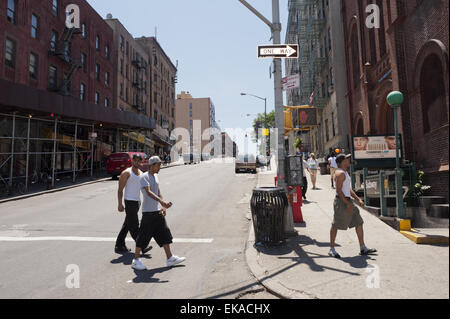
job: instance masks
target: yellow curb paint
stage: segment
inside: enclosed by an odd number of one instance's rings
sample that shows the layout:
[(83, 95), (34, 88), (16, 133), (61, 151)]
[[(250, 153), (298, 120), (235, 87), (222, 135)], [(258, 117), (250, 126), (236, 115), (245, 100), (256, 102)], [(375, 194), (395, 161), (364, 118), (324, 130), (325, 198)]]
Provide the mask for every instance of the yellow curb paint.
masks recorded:
[(445, 236), (428, 235), (410, 231), (400, 231), (401, 235), (402, 234), (409, 239), (417, 244), (449, 244), (449, 237)]
[(400, 231), (411, 231), (411, 220), (407, 220), (401, 219), (400, 221), (399, 219), (400, 227)]

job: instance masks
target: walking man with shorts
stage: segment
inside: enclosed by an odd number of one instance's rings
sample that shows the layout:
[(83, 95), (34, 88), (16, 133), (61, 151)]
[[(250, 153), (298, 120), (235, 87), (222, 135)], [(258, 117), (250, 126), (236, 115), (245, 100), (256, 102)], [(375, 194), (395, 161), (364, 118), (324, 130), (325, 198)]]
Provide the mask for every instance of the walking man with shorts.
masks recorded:
[(336, 162), (336, 156), (334, 150), (331, 154), (331, 155), (328, 160), (328, 166), (330, 170), (331, 180), (331, 186), (334, 190), (335, 186), (335, 175), (336, 171), (338, 168), (338, 166)]
[[(134, 240), (136, 240), (139, 229), (139, 224), (138, 213), (140, 206), (140, 176), (142, 172), (139, 168), (143, 160), (141, 156), (135, 153), (132, 158), (132, 166), (122, 172), (119, 179), (118, 200), (118, 211), (126, 213), (125, 219), (121, 229), (116, 240), (115, 249), (115, 253), (124, 253), (132, 251), (126, 247), (125, 240), (129, 231)], [(152, 247), (150, 246), (143, 251), (143, 253), (148, 252)], [(125, 206), (123, 204), (123, 198), (125, 197)], [(124, 197), (124, 190), (126, 195)]]
[(172, 206), (172, 203), (164, 201), (160, 192), (158, 175), (161, 165), (161, 159), (157, 156), (152, 156), (149, 161), (149, 169), (147, 173), (142, 174), (140, 180), (141, 190), (143, 194), (142, 218), (136, 243), (135, 258), (133, 259), (131, 267), (137, 270), (147, 270), (146, 266), (139, 259), (142, 248), (147, 246), (153, 236), (159, 246), (164, 248), (167, 259), (167, 266), (170, 267), (185, 261), (185, 257), (179, 257), (171, 254), (170, 245), (173, 239), (170, 230), (167, 225), (165, 217), (166, 215), (166, 210)]
[(337, 258), (341, 258), (335, 249), (335, 241), (338, 230), (346, 230), (349, 228), (355, 228), (360, 246), (360, 255), (368, 255), (376, 252), (376, 250), (367, 248), (364, 243), (363, 224), (364, 223), (359, 211), (352, 198), (356, 201), (359, 206), (364, 207), (364, 203), (355, 193), (351, 188), (351, 179), (347, 171), (350, 166), (350, 155), (341, 154), (336, 157), (336, 161), (338, 168), (336, 171), (336, 197), (334, 203), (334, 217), (330, 233), (330, 247), (329, 256)]

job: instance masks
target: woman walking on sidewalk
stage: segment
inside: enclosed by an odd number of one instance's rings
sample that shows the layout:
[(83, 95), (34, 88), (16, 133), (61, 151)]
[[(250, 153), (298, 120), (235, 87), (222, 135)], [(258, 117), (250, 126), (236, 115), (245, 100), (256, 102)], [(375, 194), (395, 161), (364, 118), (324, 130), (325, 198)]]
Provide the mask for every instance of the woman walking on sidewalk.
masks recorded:
[(350, 155), (339, 154), (336, 158), (336, 163), (339, 167), (336, 171), (336, 197), (334, 203), (334, 217), (330, 233), (330, 247), (329, 256), (337, 258), (341, 258), (335, 249), (335, 241), (338, 230), (346, 230), (349, 228), (355, 228), (360, 246), (360, 255), (368, 255), (376, 252), (376, 250), (367, 248), (364, 243), (363, 224), (364, 223), (359, 211), (352, 198), (356, 201), (359, 206), (364, 207), (364, 203), (355, 193), (351, 188), (351, 179), (347, 171), (350, 165)]
[(310, 157), (307, 162), (309, 166), (309, 171), (311, 176), (311, 180), (313, 185), (313, 190), (316, 190), (316, 186), (317, 174), (319, 168), (319, 164), (318, 161), (317, 161), (314, 153), (312, 153), (311, 152)]

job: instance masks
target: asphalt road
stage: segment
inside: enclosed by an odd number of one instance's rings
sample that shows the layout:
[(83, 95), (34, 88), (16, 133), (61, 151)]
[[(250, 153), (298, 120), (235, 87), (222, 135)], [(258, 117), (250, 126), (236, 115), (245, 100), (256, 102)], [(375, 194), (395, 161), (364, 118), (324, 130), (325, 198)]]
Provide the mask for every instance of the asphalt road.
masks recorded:
[[(257, 285), (245, 262), (244, 250), (249, 228), (249, 202), (252, 189), (256, 184), (256, 174), (234, 174), (234, 164), (207, 163), (191, 166), (180, 166), (160, 171), (161, 191), (165, 199), (174, 203), (166, 218), (175, 240), (172, 249), (173, 253), (188, 258), (184, 264), (171, 268), (166, 267), (164, 251), (152, 240), (153, 249), (143, 261), (148, 271), (136, 271), (131, 268), (132, 254), (119, 255), (114, 253), (114, 242), (125, 216), (117, 211), (117, 181), (110, 180), (41, 196), (0, 204), (0, 298), (256, 298), (275, 298)], [(129, 235), (128, 246), (134, 249), (134, 243)], [(75, 282), (79, 282), (79, 288), (71, 288)]]

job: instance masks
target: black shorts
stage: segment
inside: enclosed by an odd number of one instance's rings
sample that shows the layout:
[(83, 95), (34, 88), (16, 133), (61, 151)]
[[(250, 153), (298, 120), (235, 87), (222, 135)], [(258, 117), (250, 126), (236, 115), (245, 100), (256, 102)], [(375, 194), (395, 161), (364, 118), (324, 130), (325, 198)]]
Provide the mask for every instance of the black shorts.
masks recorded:
[(151, 239), (154, 238), (158, 245), (161, 247), (164, 245), (171, 244), (173, 238), (169, 228), (168, 228), (165, 217), (158, 212), (143, 212), (138, 236), (136, 242), (136, 246), (142, 249), (147, 247)]

